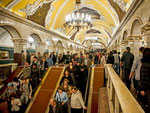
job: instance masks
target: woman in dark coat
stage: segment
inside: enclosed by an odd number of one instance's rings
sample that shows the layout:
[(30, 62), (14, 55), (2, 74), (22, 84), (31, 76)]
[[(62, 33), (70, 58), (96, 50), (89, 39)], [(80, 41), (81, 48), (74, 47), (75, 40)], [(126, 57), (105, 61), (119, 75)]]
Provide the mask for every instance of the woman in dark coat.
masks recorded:
[(140, 74), (141, 72), (140, 79), (140, 91), (141, 95), (145, 97), (144, 101), (144, 105), (145, 103), (144, 109), (146, 113), (150, 113), (150, 48), (145, 48), (143, 52), (143, 57), (142, 61), (141, 59), (142, 63)]
[(73, 84), (76, 85), (75, 77), (75, 73), (76, 69), (72, 62), (69, 62), (69, 65), (66, 69), (69, 73), (73, 81)]

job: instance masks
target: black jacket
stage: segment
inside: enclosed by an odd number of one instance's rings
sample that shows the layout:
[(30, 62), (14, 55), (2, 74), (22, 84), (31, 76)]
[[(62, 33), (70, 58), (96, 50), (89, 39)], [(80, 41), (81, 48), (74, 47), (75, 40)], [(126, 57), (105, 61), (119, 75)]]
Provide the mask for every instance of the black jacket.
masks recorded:
[[(44, 63), (44, 71), (47, 67), (48, 69), (48, 64), (46, 60)], [(43, 60), (41, 63), (42, 66), (43, 62)]]
[(143, 62), (141, 67), (140, 74), (141, 72), (140, 79), (140, 90), (143, 91), (150, 90), (150, 62)]
[(132, 53), (128, 52), (124, 54), (123, 55), (121, 59), (121, 60), (123, 63), (123, 68), (126, 69), (131, 69), (132, 67), (132, 66), (134, 59), (134, 55)]

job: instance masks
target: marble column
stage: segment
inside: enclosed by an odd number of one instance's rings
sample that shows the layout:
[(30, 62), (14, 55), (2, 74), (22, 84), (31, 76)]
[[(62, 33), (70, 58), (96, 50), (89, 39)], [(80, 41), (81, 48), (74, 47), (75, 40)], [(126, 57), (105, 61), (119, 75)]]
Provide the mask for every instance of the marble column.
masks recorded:
[(139, 51), (138, 51), (141, 46), (142, 48), (142, 43), (143, 39), (142, 41), (142, 35), (138, 34), (136, 34), (132, 35), (134, 34), (128, 36), (130, 37), (127, 38), (131, 39), (129, 41), (129, 45), (131, 49), (131, 53), (133, 53), (136, 57), (139, 53)]
[(26, 48), (27, 40), (26, 39), (18, 38), (13, 38), (12, 40), (14, 44), (14, 62), (17, 63), (19, 64), (17, 65), (22, 65), (22, 56), (21, 51), (24, 51), (24, 55), (26, 56)]
[(17, 38), (13, 38), (12, 40), (14, 44), (14, 53), (21, 53), (21, 52), (23, 49), (25, 53), (26, 52), (26, 48), (25, 47), (27, 43), (27, 40), (25, 39)]
[(133, 45), (133, 50), (134, 48), (133, 53), (136, 57), (139, 53), (139, 48), (142, 47), (142, 41), (138, 40), (134, 40)]

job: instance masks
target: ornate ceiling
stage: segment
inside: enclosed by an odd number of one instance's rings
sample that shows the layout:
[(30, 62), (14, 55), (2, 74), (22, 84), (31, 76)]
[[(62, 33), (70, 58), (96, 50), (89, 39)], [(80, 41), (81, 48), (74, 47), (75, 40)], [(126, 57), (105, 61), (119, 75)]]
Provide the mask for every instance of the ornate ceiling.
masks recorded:
[[(133, 1), (134, 0), (81, 0), (80, 11), (90, 14), (92, 18), (92, 28), (87, 28), (79, 30), (79, 32), (78, 33), (76, 29), (66, 27), (65, 24), (65, 16), (69, 13), (75, 12), (75, 0), (1, 0), (0, 3), (0, 7), (6, 8), (7, 9), (21, 16), (37, 23), (41, 25), (46, 27), (48, 29), (56, 30), (68, 36), (75, 41), (82, 43), (84, 42), (86, 37), (89, 36), (95, 35), (100, 38), (98, 42), (101, 43), (106, 46), (109, 42), (111, 38), (111, 37), (119, 25), (119, 24), (124, 16), (128, 10), (128, 9)], [(91, 42), (91, 41), (87, 41), (86, 44), (92, 43)]]

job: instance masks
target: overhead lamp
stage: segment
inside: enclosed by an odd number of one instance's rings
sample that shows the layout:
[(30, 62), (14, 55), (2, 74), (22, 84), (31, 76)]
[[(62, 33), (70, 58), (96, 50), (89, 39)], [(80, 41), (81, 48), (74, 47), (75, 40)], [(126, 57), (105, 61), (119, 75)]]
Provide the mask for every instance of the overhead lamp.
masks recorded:
[(33, 43), (34, 41), (35, 40), (31, 37), (29, 37), (28, 40), (29, 43)]
[(81, 0), (76, 0), (76, 5), (75, 3), (76, 7), (77, 10), (76, 11), (72, 13), (67, 15), (65, 21), (66, 19), (66, 24), (67, 26), (76, 28), (78, 30), (82, 28), (89, 27), (91, 27), (91, 16), (89, 14), (81, 12), (79, 9), (80, 3), (81, 5)]
[(89, 36), (91, 37), (86, 37), (86, 40), (97, 40), (99, 38), (95, 36)]

